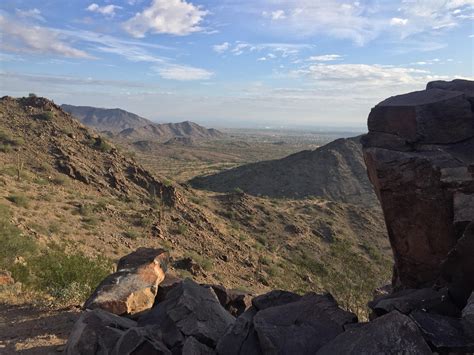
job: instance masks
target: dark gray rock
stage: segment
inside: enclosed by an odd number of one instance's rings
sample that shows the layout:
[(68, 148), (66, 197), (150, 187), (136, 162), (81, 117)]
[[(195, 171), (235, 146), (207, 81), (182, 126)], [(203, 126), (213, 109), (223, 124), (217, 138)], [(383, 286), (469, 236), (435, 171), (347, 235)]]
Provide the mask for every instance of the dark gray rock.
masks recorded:
[(428, 90), (435, 89), (439, 89), (452, 91), (456, 91), (464, 93), (468, 98), (474, 98), (474, 82), (469, 80), (457, 79), (450, 81), (434, 81), (428, 83), (426, 89)]
[(309, 293), (298, 301), (279, 306), (271, 307), (260, 311), (255, 315), (253, 323), (256, 330), (261, 348), (264, 354), (314, 354), (317, 350), (344, 331), (344, 325), (358, 321), (356, 316), (339, 308), (332, 296)]
[(421, 330), (425, 338), (438, 352), (445, 353), (466, 353), (474, 351), (474, 342), (465, 329), (465, 326), (460, 318), (449, 317), (436, 314), (432, 314), (421, 311), (415, 311), (410, 316), (415, 322)]
[(257, 355), (262, 354), (257, 334), (254, 327), (253, 322), (254, 317), (257, 313), (256, 307), (252, 307), (237, 318), (234, 324), (219, 341), (216, 349), (218, 354), (223, 355)]
[(474, 136), (474, 130), (473, 115), (470, 103), (462, 92), (432, 89), (392, 97), (385, 100), (372, 109), (368, 119), (369, 132), (378, 132), (392, 134), (408, 141), (429, 144), (442, 144), (459, 142)]
[(158, 291), (156, 296), (155, 299), (154, 306), (161, 302), (165, 300), (168, 293), (175, 287), (184, 280), (181, 279), (181, 278), (171, 275), (167, 273), (165, 276), (164, 280), (162, 281), (158, 287)]
[(65, 348), (64, 353), (70, 355), (110, 354), (116, 343), (128, 329), (136, 327), (136, 322), (126, 318), (123, 318), (100, 309), (94, 309), (96, 310), (84, 312), (74, 325)]
[(172, 355), (171, 351), (166, 347), (161, 338), (161, 332), (157, 329), (150, 328), (144, 327), (146, 328), (131, 328), (124, 333), (117, 342), (112, 353), (114, 355)]
[(252, 305), (252, 301), (253, 295), (250, 293), (231, 289), (227, 289), (221, 285), (203, 285), (204, 287), (208, 287), (212, 289), (216, 295), (219, 301), (224, 308), (235, 317), (237, 317), (246, 311)]
[(274, 290), (265, 294), (255, 297), (252, 301), (252, 305), (258, 310), (263, 310), (267, 308), (282, 305), (300, 300), (302, 296), (299, 295), (292, 292), (280, 290)]
[(375, 316), (380, 316), (396, 310), (404, 314), (408, 314), (415, 310), (421, 310), (421, 309), (436, 313), (453, 316), (460, 316), (460, 309), (457, 308), (451, 300), (449, 295), (448, 290), (435, 290), (431, 288), (425, 288), (423, 289), (408, 289), (397, 292), (381, 297), (374, 301), (369, 302), (369, 306), (373, 312)]
[(431, 350), (425, 341), (420, 331), (414, 322), (408, 317), (396, 311), (394, 311), (360, 327), (356, 327), (349, 329), (335, 338), (317, 351), (317, 355), (351, 354), (432, 354)]
[(218, 341), (225, 333), (228, 328), (233, 324), (235, 320), (220, 304), (212, 291), (199, 285), (190, 279), (186, 279), (170, 291), (164, 301), (160, 303), (147, 314), (138, 320), (138, 326), (145, 326), (149, 325), (159, 327), (163, 335), (163, 339), (168, 347), (173, 350), (182, 348), (184, 342), (187, 337), (191, 336), (195, 337), (198, 341), (214, 349)]
[(185, 341), (183, 346), (182, 355), (213, 355), (217, 353), (212, 349), (205, 345), (201, 343), (193, 337), (188, 337)]

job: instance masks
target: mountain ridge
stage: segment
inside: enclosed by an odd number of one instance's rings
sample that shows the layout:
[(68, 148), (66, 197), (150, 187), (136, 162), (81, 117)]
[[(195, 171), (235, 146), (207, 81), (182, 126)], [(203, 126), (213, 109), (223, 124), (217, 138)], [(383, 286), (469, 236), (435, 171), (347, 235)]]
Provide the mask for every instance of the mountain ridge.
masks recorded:
[(212, 128), (209, 129), (187, 120), (182, 122), (174, 123), (155, 123), (150, 120), (135, 114), (119, 108), (98, 108), (90, 106), (78, 106), (63, 104), (61, 108), (75, 117), (84, 124), (101, 132), (107, 132), (108, 135), (130, 140), (154, 140), (165, 141), (177, 137), (186, 137), (198, 139), (217, 138), (222, 137), (224, 133)]

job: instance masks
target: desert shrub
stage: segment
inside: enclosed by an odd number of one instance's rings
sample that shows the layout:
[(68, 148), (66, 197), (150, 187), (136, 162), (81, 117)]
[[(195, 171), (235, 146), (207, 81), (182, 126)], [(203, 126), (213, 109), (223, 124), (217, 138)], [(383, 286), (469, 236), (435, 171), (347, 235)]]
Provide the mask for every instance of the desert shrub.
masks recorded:
[(187, 231), (187, 226), (184, 224), (180, 223), (180, 225), (179, 223), (176, 230), (177, 234), (181, 234), (182, 235), (186, 233)]
[(13, 147), (15, 147), (20, 146), (24, 144), (24, 140), (22, 138), (18, 137), (14, 137), (2, 130), (0, 130), (0, 152), (2, 152), (6, 153), (11, 151)]
[(113, 148), (111, 144), (106, 141), (103, 137), (90, 137), (87, 141), (86, 143), (91, 147), (96, 150), (107, 153), (111, 152)]
[(30, 260), (30, 264), (31, 270), (35, 277), (33, 285), (38, 289), (48, 293), (52, 296), (59, 300), (67, 301), (71, 301), (70, 297), (73, 296), (74, 300), (81, 301), (85, 300), (97, 286), (111, 271), (111, 264), (107, 259), (100, 257), (96, 259), (92, 259), (79, 253), (69, 255), (62, 251), (58, 250), (51, 250)]
[(26, 236), (24, 236), (18, 228), (11, 224), (10, 219), (11, 216), (8, 207), (0, 204), (0, 242), (1, 246), (0, 251), (0, 269), (9, 269), (14, 263), (16, 256), (26, 256), (32, 254), (37, 250), (37, 246), (34, 240)]
[(68, 182), (68, 178), (66, 176), (62, 175), (55, 175), (52, 179), (53, 184), (61, 186), (66, 185)]
[(20, 207), (27, 208), (29, 207), (29, 198), (22, 194), (13, 194), (7, 197), (7, 199), (13, 203)]
[(50, 121), (54, 119), (54, 113), (51, 111), (46, 111), (37, 115), (36, 116), (37, 119), (45, 121)]
[(297, 265), (300, 269), (304, 269), (312, 273), (312, 274), (322, 276), (327, 275), (327, 271), (325, 265), (319, 262), (306, 251), (302, 251), (301, 253), (292, 256), (292, 260), (295, 265)]
[(189, 257), (195, 261), (198, 265), (200, 265), (203, 270), (208, 271), (212, 270), (213, 266), (213, 263), (211, 259), (205, 256), (200, 255), (194, 252), (190, 252), (185, 255), (185, 257)]
[(126, 238), (134, 240), (138, 238), (139, 236), (139, 235), (136, 231), (130, 230), (128, 230), (123, 233)]

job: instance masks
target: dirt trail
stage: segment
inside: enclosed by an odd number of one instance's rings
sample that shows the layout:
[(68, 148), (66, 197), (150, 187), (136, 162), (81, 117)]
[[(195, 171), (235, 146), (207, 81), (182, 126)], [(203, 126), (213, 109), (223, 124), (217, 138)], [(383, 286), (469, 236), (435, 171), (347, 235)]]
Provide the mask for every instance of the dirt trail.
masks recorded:
[(0, 304), (0, 354), (38, 354), (42, 355), (51, 354), (58, 354), (63, 348), (74, 322), (78, 319), (80, 312), (79, 308), (73, 307), (58, 309), (39, 308), (29, 305), (14, 305)]

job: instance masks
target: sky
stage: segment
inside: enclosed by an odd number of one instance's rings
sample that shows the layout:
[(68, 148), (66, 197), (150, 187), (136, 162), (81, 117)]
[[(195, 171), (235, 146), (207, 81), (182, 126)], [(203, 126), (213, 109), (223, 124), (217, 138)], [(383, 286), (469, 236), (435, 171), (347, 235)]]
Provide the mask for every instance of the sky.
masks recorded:
[(23, 96), (31, 92), (53, 99), (57, 103), (125, 109), (158, 122), (190, 120), (217, 127), (364, 127), (370, 108), (389, 96), (422, 89), (431, 80), (473, 79), (474, 0), (152, 0), (2, 0), (0, 7), (0, 95)]

